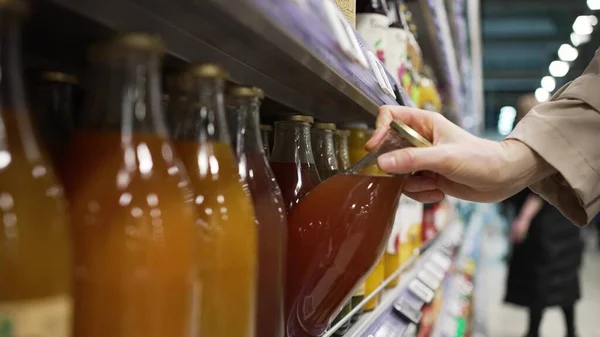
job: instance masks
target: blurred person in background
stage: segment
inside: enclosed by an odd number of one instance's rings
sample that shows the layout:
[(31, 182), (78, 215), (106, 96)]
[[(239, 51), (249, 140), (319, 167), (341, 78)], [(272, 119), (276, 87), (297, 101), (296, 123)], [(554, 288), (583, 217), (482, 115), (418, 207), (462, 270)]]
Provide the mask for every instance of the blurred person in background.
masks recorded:
[[(582, 258), (583, 242), (579, 228), (575, 226), (554, 207), (527, 188), (505, 201), (515, 210), (515, 216), (511, 223), (510, 235), (513, 245), (507, 282), (506, 302), (528, 308), (529, 312), (529, 326), (526, 337), (538, 337), (540, 325), (546, 308), (554, 306), (560, 306), (564, 315), (567, 337), (572, 337), (576, 335), (574, 306), (580, 295), (579, 270)], [(527, 95), (519, 98), (516, 125), (537, 103), (534, 95)]]

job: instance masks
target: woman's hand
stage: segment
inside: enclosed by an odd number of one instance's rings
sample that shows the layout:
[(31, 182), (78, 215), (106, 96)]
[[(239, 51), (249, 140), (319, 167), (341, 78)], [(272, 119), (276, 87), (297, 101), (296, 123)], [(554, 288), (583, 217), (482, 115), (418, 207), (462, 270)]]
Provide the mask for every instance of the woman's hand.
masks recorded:
[(390, 152), (379, 157), (378, 164), (385, 171), (398, 174), (423, 173), (409, 176), (404, 187), (404, 193), (413, 199), (423, 202), (435, 202), (443, 199), (445, 195), (451, 195), (462, 199), (481, 202), (493, 202), (505, 199), (532, 183), (539, 181), (553, 173), (553, 168), (528, 147), (517, 140), (506, 140), (502, 142), (496, 142), (475, 137), (449, 121), (440, 114), (428, 111), (398, 106), (382, 106), (379, 110), (376, 131), (365, 147), (372, 151), (383, 138), (392, 120), (400, 120), (431, 141), (434, 146), (427, 148), (406, 148)]

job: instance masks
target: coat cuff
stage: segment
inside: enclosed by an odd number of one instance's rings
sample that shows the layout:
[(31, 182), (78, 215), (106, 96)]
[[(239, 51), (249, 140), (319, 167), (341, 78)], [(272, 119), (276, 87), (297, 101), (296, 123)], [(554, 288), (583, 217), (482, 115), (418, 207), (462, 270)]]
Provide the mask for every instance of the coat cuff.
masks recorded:
[[(528, 187), (534, 191), (556, 207), (568, 218), (577, 225), (584, 225), (590, 222), (600, 207), (600, 200), (596, 200), (595, 195), (589, 194), (590, 182), (598, 181), (598, 175), (578, 149), (570, 144), (568, 135), (564, 135), (544, 118), (536, 113), (535, 108), (526, 115), (507, 138), (519, 140), (533, 150), (558, 171), (549, 177)], [(574, 171), (574, 167), (579, 168)]]

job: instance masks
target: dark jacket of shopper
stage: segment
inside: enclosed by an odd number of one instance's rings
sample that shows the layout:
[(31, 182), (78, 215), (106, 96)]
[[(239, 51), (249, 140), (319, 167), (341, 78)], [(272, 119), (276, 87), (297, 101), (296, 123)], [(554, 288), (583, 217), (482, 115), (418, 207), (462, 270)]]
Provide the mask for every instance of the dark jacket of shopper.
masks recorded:
[[(580, 297), (579, 270), (582, 258), (583, 242), (579, 228), (575, 226), (555, 208), (545, 201), (542, 208), (532, 221), (526, 238), (520, 243), (514, 244), (510, 261), (509, 274), (507, 284), (506, 302), (522, 306), (543, 308), (551, 306), (565, 306), (574, 304)], [(524, 204), (531, 191), (525, 189), (507, 201), (518, 212)]]

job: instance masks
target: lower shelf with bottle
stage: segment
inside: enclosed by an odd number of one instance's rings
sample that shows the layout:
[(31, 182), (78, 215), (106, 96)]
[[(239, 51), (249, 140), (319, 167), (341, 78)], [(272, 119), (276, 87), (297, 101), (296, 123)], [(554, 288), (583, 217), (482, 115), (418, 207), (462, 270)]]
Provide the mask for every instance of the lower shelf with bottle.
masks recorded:
[[(408, 336), (420, 321), (423, 307), (432, 302), (437, 290), (441, 287), (453, 264), (455, 253), (460, 245), (464, 224), (461, 220), (455, 220), (450, 224), (434, 239), (422, 246), (419, 253), (414, 255), (376, 289), (367, 296), (342, 319), (338, 320), (322, 337), (338, 336), (351, 337), (375, 337)], [(363, 314), (345, 334), (337, 332), (355, 313), (360, 311), (375, 296), (382, 296), (379, 305), (372, 311)], [(397, 286), (392, 289), (386, 289), (386, 285), (401, 277)]]

